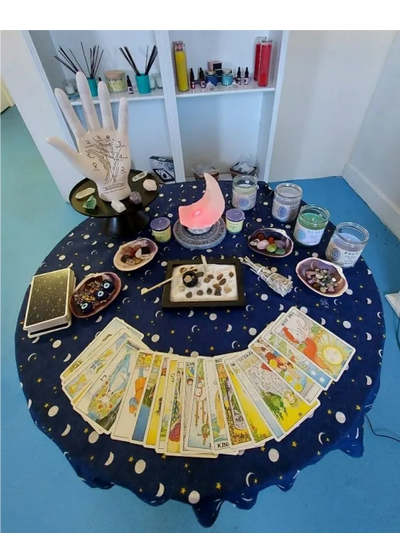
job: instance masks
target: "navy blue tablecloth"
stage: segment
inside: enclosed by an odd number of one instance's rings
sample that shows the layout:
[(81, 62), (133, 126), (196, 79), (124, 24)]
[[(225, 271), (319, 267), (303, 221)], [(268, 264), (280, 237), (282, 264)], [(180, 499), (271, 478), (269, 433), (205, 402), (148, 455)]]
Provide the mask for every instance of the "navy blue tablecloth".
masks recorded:
[[(385, 330), (381, 301), (373, 277), (362, 257), (355, 267), (346, 271), (349, 287), (348, 292), (336, 300), (320, 297), (305, 287), (296, 277), (295, 264), (311, 254), (322, 257), (334, 227), (330, 223), (320, 245), (311, 250), (296, 246), (293, 254), (287, 258), (271, 260), (268, 265), (277, 266), (280, 273), (293, 277), (294, 289), (285, 299), (273, 292), (245, 266), (243, 272), (247, 306), (242, 309), (229, 308), (161, 311), (161, 288), (141, 297), (140, 288), (151, 286), (165, 279), (166, 260), (198, 256), (199, 252), (184, 249), (173, 240), (159, 246), (159, 253), (149, 265), (133, 273), (118, 272), (122, 280), (123, 289), (115, 302), (99, 315), (83, 320), (74, 319), (71, 328), (31, 341), (22, 328), (28, 293), (22, 305), (16, 332), (16, 356), (21, 384), (34, 422), (61, 450), (80, 478), (92, 487), (109, 488), (115, 484), (128, 488), (147, 504), (160, 505), (171, 499), (191, 504), (200, 523), (208, 527), (215, 521), (222, 503), (227, 500), (242, 509), (250, 509), (255, 503), (259, 491), (274, 484), (283, 490), (290, 489), (300, 471), (334, 449), (339, 449), (354, 457), (363, 455), (363, 414), (370, 409), (378, 391)], [(262, 448), (250, 450), (239, 456), (221, 456), (214, 460), (162, 456), (143, 447), (113, 440), (107, 435), (98, 436), (72, 407), (61, 389), (60, 374), (114, 316), (118, 316), (146, 334), (144, 340), (152, 349), (189, 356), (194, 352), (209, 357), (243, 349), (270, 322), (294, 304), (356, 348), (357, 352), (340, 380), (320, 396), (321, 405), (314, 415), (281, 442), (270, 441)], [(88, 219), (80, 224), (55, 247), (38, 269), (38, 274), (71, 265), (79, 281), (90, 272), (114, 271), (113, 257), (121, 241), (102, 235), (100, 220)], [(267, 259), (249, 254), (246, 237), (261, 226), (285, 228), (291, 236), (293, 225), (280, 224), (271, 217), (272, 199), (266, 184), (261, 184), (256, 207), (246, 215), (244, 232), (235, 236), (228, 234), (222, 244), (204, 252), (210, 258), (247, 255), (265, 265)], [(175, 223), (178, 205), (199, 199), (203, 192), (202, 183), (162, 186), (159, 196), (148, 210), (151, 217), (168, 216)], [(220, 184), (229, 207), (232, 184), (228, 182)], [(150, 229), (145, 229), (140, 235), (150, 237)]]

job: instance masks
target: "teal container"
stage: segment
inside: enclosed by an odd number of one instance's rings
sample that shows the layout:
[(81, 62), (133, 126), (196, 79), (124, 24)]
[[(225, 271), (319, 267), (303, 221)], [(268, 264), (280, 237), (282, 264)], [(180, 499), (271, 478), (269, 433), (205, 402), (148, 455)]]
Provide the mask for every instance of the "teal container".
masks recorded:
[(94, 78), (87, 78), (87, 79), (92, 97), (97, 97), (98, 95), (98, 91), (97, 80)]
[(232, 70), (230, 69), (223, 69), (222, 71), (222, 75), (221, 82), (223, 86), (228, 86), (232, 85), (233, 81), (233, 77)]
[(147, 94), (151, 92), (150, 82), (149, 75), (147, 75), (141, 74), (140, 76), (136, 75), (136, 80), (138, 91), (141, 94)]

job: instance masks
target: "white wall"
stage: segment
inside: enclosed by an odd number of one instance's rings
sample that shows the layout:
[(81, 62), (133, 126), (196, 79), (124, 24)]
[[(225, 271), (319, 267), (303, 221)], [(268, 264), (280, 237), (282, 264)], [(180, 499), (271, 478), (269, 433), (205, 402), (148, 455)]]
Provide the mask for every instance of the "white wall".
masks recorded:
[(30, 30), (29, 33), (41, 61), (44, 70), (48, 78), (50, 84), (53, 89), (57, 87), (62, 88), (64, 79), (71, 76), (66, 76), (64, 72), (64, 68), (54, 57), (56, 51), (49, 31), (45, 30)]
[(344, 177), (395, 234), (400, 237), (400, 32), (397, 31), (380, 77), (357, 138), (344, 172)]
[(2, 76), (36, 145), (44, 160), (63, 197), (67, 200), (70, 189), (83, 178), (67, 161), (58, 151), (48, 144), (45, 140), (50, 135), (60, 137), (67, 142), (71, 141), (70, 137), (54, 97), (49, 83), (41, 75), (40, 70), (41, 66), (39, 61), (37, 62), (22, 31), (1, 31), (1, 58)]
[(290, 31), (289, 42), (270, 176), (271, 181), (299, 178), (310, 178), (334, 175), (342, 175), (344, 167), (349, 157), (374, 91), (395, 33), (394, 31)]

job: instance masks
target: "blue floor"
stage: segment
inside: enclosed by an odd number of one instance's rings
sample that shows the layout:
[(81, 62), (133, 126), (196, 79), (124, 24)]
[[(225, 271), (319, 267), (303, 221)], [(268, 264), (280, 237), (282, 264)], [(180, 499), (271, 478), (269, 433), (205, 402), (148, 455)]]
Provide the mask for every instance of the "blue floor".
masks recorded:
[[(204, 531), (197, 523), (189, 506), (171, 502), (157, 508), (147, 506), (126, 490), (116, 487), (108, 491), (91, 489), (81, 482), (57, 447), (34, 426), (20, 388), (14, 357), (14, 330), (23, 295), (36, 269), (53, 246), (82, 219), (61, 197), (15, 107), (1, 114), (2, 248), (2, 324), (1, 328), (2, 360), (2, 533), (141, 533), (158, 531), (176, 533)], [(251, 531), (295, 533), (351, 533), (400, 532), (400, 443), (374, 437), (367, 428), (365, 434), (365, 453), (362, 459), (353, 459), (341, 452), (333, 452), (318, 464), (301, 472), (292, 490), (285, 494), (277, 488), (270, 488), (260, 494), (256, 505), (251, 511), (241, 511), (229, 504), (224, 504), (217, 522), (211, 529), (214, 533), (231, 531), (238, 533)], [(318, 202), (330, 210), (334, 224), (346, 220), (357, 221), (369, 229), (372, 238), (364, 254), (382, 294), (400, 290), (400, 241), (390, 232), (341, 178), (301, 181), (306, 202)], [(383, 362), (381, 388), (370, 416), (376, 429), (400, 438), (400, 353), (395, 339), (396, 317), (384, 300), (387, 336)]]

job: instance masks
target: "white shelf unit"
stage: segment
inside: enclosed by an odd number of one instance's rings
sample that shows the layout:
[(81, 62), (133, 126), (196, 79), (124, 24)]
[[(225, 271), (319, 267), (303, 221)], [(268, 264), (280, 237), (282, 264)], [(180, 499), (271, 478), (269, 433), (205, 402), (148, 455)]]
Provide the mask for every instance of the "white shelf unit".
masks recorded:
[[(229, 173), (229, 167), (242, 159), (248, 159), (257, 165), (259, 179), (268, 180), (287, 47), (288, 31), (181, 31), (177, 30), (135, 31), (34, 31), (26, 32), (26, 38), (31, 41), (31, 48), (41, 63), (43, 75), (49, 85), (51, 96), (55, 87), (62, 87), (66, 80), (73, 79), (73, 75), (53, 58), (60, 44), (68, 52), (71, 48), (80, 62), (82, 55), (80, 42), (87, 49), (96, 43), (105, 50), (98, 74), (104, 81), (104, 70), (124, 69), (134, 84), (135, 76), (119, 50), (120, 46), (128, 46), (139, 69), (143, 68), (147, 45), (157, 44), (159, 54), (151, 72), (161, 72), (164, 89), (157, 89), (146, 95), (139, 95), (136, 89), (133, 96), (123, 93), (111, 95), (113, 114), (117, 117), (117, 103), (121, 96), (127, 96), (129, 103), (130, 143), (133, 167), (150, 171), (149, 156), (173, 156), (177, 182), (193, 177), (192, 167), (201, 164), (212, 164), (223, 174)], [(232, 68), (235, 75), (238, 65), (243, 71), (248, 66), (251, 79), (249, 85), (223, 87), (219, 84), (213, 92), (197, 88), (181, 94), (176, 87), (172, 43), (176, 40), (183, 40), (186, 47), (188, 69), (193, 68), (196, 74), (200, 66), (206, 71), (208, 60), (221, 60), (224, 68)], [(274, 40), (269, 87), (260, 87), (252, 80), (256, 36), (264, 35)], [(80, 118), (84, 120), (81, 103), (79, 99), (71, 102)]]

